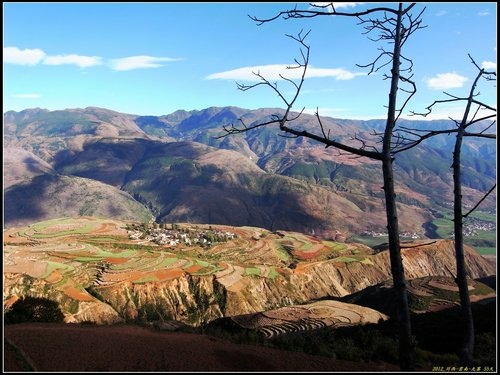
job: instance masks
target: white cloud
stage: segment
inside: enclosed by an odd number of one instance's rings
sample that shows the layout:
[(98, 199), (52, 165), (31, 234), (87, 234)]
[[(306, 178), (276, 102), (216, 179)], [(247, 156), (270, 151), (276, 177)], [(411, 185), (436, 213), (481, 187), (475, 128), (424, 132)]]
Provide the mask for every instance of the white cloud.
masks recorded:
[[(81, 68), (87, 68), (103, 64), (103, 58), (98, 56), (85, 56), (76, 54), (58, 55), (48, 55), (43, 51), (39, 49), (26, 49), (22, 50), (17, 47), (4, 47), (3, 51), (4, 59), (4, 63), (23, 65), (36, 65), (40, 63), (47, 65), (57, 66), (62, 65), (75, 65)], [(177, 61), (182, 59), (178, 58), (143, 56), (132, 56), (130, 57), (113, 59), (108, 61), (108, 65), (111, 69), (119, 71), (124, 71), (136, 69), (153, 68), (163, 67), (165, 62)]]
[(21, 65), (36, 65), (44, 58), (46, 54), (42, 50), (38, 49), (26, 49), (22, 50), (16, 47), (4, 47), (3, 52), (3, 59), (4, 63), (16, 64)]
[(358, 2), (316, 2), (312, 3), (311, 2), (312, 9), (319, 7), (327, 7), (327, 9), (331, 9), (330, 5), (334, 5), (335, 9), (347, 8), (351, 8), (357, 6), (355, 5), (360, 5), (365, 4), (362, 2), (358, 3)]
[(349, 8), (354, 7), (359, 4), (363, 4), (365, 3), (349, 2), (334, 2), (332, 3), (335, 8)]
[(449, 13), (448, 12), (444, 10), (441, 10), (436, 13), (436, 17), (440, 17), (445, 15)]
[(43, 61), (44, 64), (49, 65), (58, 65), (71, 64), (76, 65), (82, 68), (85, 68), (93, 66), (102, 64), (101, 57), (93, 56), (84, 56), (73, 54), (68, 55), (61, 55), (47, 56)]
[(426, 80), (427, 86), (429, 88), (438, 90), (454, 88), (458, 88), (462, 87), (464, 83), (469, 79), (460, 75), (455, 73), (442, 73), (435, 75), (437, 76)]
[(160, 63), (165, 62), (177, 61), (181, 59), (175, 58), (164, 57), (142, 56), (130, 56), (132, 57), (120, 58), (109, 61), (113, 70), (122, 71), (126, 71), (136, 69), (153, 68), (157, 68), (165, 65)]
[(358, 76), (364, 76), (368, 74), (363, 72), (354, 73), (346, 70), (342, 68), (334, 68), (330, 69), (320, 68), (309, 67), (306, 74), (306, 78), (321, 77), (333, 77), (339, 80), (350, 80)]
[[(250, 67), (244, 67), (227, 71), (211, 74), (206, 77), (206, 79), (221, 79), (241, 81), (260, 81), (260, 78), (253, 73), (258, 73), (268, 80), (273, 81), (282, 80), (283, 78), (279, 74), (288, 79), (299, 79), (304, 71), (301, 69), (287, 69), (288, 65), (278, 64), (267, 65)], [(332, 77), (338, 80), (349, 80), (361, 75), (366, 75), (366, 73), (353, 73), (341, 68), (323, 69), (325, 68), (316, 68), (309, 66), (306, 74), (306, 78), (325, 77)]]
[(259, 79), (254, 73), (258, 73), (270, 80), (274, 80), (281, 79), (278, 74), (284, 74), (286, 70), (287, 65), (274, 64), (276, 65), (272, 65), (249, 67), (244, 67), (222, 72), (210, 74), (205, 79), (224, 79), (228, 80), (251, 81), (258, 81)]
[(41, 95), (39, 94), (34, 93), (30, 93), (28, 94), (13, 94), (12, 97), (22, 99), (36, 99), (41, 97)]
[(487, 61), (483, 61), (481, 65), (481, 68), (488, 70), (490, 69), (492, 70), (496, 70), (497, 66), (496, 62)]
[(488, 11), (481, 11), (483, 12), (478, 12), (477, 15), (480, 16), (489, 16), (490, 14), (490, 12)]

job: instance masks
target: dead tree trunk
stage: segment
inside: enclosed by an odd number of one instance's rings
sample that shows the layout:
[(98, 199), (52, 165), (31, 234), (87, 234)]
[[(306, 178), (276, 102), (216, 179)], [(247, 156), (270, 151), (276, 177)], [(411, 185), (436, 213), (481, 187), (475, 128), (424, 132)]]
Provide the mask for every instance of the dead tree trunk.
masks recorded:
[[(404, 139), (399, 136), (396, 124), (398, 119), (409, 100), (416, 93), (416, 87), (411, 78), (412, 62), (401, 54), (403, 45), (414, 32), (421, 28), (421, 11), (415, 18), (410, 14), (415, 2), (404, 8), (401, 2), (396, 8), (377, 7), (360, 12), (338, 12), (335, 8), (335, 2), (327, 5), (312, 5), (322, 10), (300, 10), (296, 9), (280, 12), (277, 16), (267, 19), (252, 18), (260, 24), (273, 21), (281, 16), (285, 18), (308, 18), (320, 16), (344, 16), (357, 18), (364, 27), (367, 33), (375, 31), (380, 33), (376, 40), (389, 42), (391, 49), (387, 51), (382, 48), (378, 57), (371, 63), (362, 67), (370, 67), (370, 74), (386, 66), (391, 66), (391, 75), (384, 74), (385, 79), (390, 79), (390, 87), (386, 127), (383, 134), (375, 134), (378, 138), (377, 144), (382, 143), (382, 150), (355, 137), (362, 145), (358, 148), (334, 140), (324, 128), (318, 112), (317, 117), (321, 132), (317, 134), (288, 125), (299, 118), (301, 114), (293, 115), (291, 111), (303, 85), (309, 61), (309, 46), (304, 43), (305, 37), (301, 33), (294, 39), (302, 45), (301, 53), (303, 62), (296, 61), (298, 65), (292, 68), (303, 70), (299, 83), (280, 75), (281, 79), (293, 86), (295, 91), (291, 99), (287, 99), (276, 83), (271, 82), (259, 73), (253, 73), (260, 79), (259, 83), (248, 85), (239, 84), (238, 89), (245, 91), (263, 85), (274, 91), (286, 105), (284, 116), (274, 114), (273, 119), (256, 124), (247, 125), (240, 118), (240, 125), (224, 126), (225, 136), (245, 132), (273, 124), (279, 124), (279, 130), (295, 137), (306, 137), (343, 151), (381, 161), (384, 184), (385, 203), (389, 241), (389, 249), (394, 289), (398, 306), (397, 320), (399, 328), (400, 358), (400, 368), (404, 371), (414, 371), (414, 351), (411, 330), (411, 324), (406, 285), (401, 252), (393, 166), (394, 156), (403, 149)], [(398, 90), (405, 92), (407, 96), (398, 107)], [(398, 89), (399, 82), (410, 85), (410, 89)], [(364, 17), (381, 12), (380, 18), (373, 19)], [(407, 72), (409, 76), (403, 76), (401, 72)], [(400, 65), (406, 64), (405, 68)]]
[(465, 365), (471, 365), (473, 360), (474, 338), (474, 327), (472, 311), (468, 289), (466, 263), (465, 265), (463, 230), (462, 197), (461, 169), (460, 160), (462, 139), (464, 130), (461, 126), (457, 134), (453, 157), (454, 204), (454, 221), (455, 249), (457, 272), (456, 282), (459, 289), (462, 319), (463, 329), (463, 341), (460, 356), (461, 362)]
[[(473, 64), (478, 68), (479, 72), (474, 81), (467, 97), (458, 97), (447, 94), (451, 99), (436, 101), (427, 108), (428, 112), (421, 115), (428, 116), (435, 104), (465, 101), (466, 105), (461, 121), (455, 120), (456, 128), (447, 130), (421, 131), (412, 128), (410, 133), (418, 136), (414, 144), (419, 143), (425, 139), (441, 134), (447, 134), (456, 133), (456, 137), (453, 154), (452, 171), (453, 169), (454, 199), (453, 207), (454, 215), (454, 244), (457, 272), (455, 280), (459, 290), (463, 336), (460, 354), (460, 361), (462, 365), (469, 366), (473, 365), (475, 337), (474, 323), (468, 287), (468, 273), (465, 259), (464, 248), (463, 220), (491, 193), (496, 185), (464, 216), (462, 209), (462, 184), (461, 153), (464, 136), (472, 136), (496, 139), (496, 134), (486, 134), (484, 130), (474, 133), (469, 132), (468, 128), (474, 124), (492, 118), (496, 118), (496, 110), (490, 106), (477, 100), (475, 91), (480, 77), (493, 81), (496, 76), (496, 72), (486, 72), (477, 65), (471, 57)], [(491, 111), (487, 116), (477, 118), (481, 109)], [(416, 135), (422, 132), (426, 133), (423, 135)], [(493, 121), (490, 125), (491, 126), (497, 121)], [(473, 106), (477, 107), (474, 111)]]
[(454, 221), (455, 251), (457, 270), (456, 282), (459, 289), (462, 321), (463, 337), (460, 360), (464, 365), (472, 365), (474, 346), (474, 325), (467, 279), (468, 274), (465, 261), (464, 252), (463, 222), (462, 201), (461, 160), (461, 151), (463, 138), (468, 122), (467, 121), (474, 96), (474, 90), (479, 79), (483, 73), (482, 69), (473, 83), (468, 99), (463, 118), (458, 128), (456, 138), (453, 155), (453, 162), (452, 166), (453, 170), (454, 194)]
[(397, 23), (391, 73), (391, 86), (389, 96), (387, 119), (383, 141), (382, 160), (385, 200), (391, 269), (393, 280), (393, 287), (396, 294), (396, 298), (398, 307), (397, 312), (397, 317), (399, 328), (400, 352), (400, 366), (402, 370), (414, 370), (414, 364), (412, 343), (411, 324), (404, 269), (402, 261), (399, 234), (399, 223), (397, 211), (395, 190), (394, 186), (392, 144), (393, 134), (396, 123), (396, 103), (400, 73), (401, 17), (402, 6), (400, 3), (397, 18)]

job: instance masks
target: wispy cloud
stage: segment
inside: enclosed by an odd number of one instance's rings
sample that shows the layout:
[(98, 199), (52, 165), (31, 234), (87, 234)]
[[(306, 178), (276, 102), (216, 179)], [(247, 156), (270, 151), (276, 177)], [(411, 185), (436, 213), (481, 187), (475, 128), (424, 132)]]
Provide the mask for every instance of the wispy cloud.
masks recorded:
[(488, 11), (481, 11), (483, 12), (478, 12), (477, 15), (480, 16), (489, 16), (491, 13)]
[[(283, 80), (282, 76), (288, 79), (300, 79), (302, 73), (302, 69), (287, 69), (288, 65), (278, 64), (270, 64), (272, 65), (267, 65), (248, 67), (244, 67), (222, 72), (214, 73), (207, 76), (206, 79), (218, 79), (256, 82), (261, 80), (255, 73), (259, 74), (271, 81)], [(309, 66), (306, 74), (306, 78), (325, 77), (332, 77), (338, 80), (350, 80), (360, 75), (366, 75), (366, 73), (354, 73), (341, 68), (332, 68), (328, 69), (322, 68), (316, 68)]]
[(136, 69), (155, 68), (159, 68), (165, 65), (161, 63), (182, 60), (178, 58), (163, 57), (143, 56), (132, 56), (124, 58), (114, 59), (110, 61), (110, 65), (113, 70), (120, 71), (126, 71)]
[(13, 94), (12, 97), (20, 99), (36, 99), (41, 97), (41, 95), (36, 93), (31, 93), (27, 94)]
[(365, 4), (362, 2), (315, 2), (310, 4), (312, 9), (316, 9), (319, 7), (324, 7), (328, 9), (331, 9), (331, 5), (332, 5), (336, 8), (335, 9), (347, 8), (351, 8), (357, 6), (355, 5), (360, 5)]
[(333, 77), (339, 80), (350, 80), (358, 76), (364, 76), (368, 74), (364, 72), (357, 72), (353, 73), (342, 68), (315, 68), (311, 66), (308, 69), (306, 75), (307, 78), (320, 77)]
[[(87, 56), (75, 54), (53, 55), (48, 55), (40, 49), (20, 49), (17, 47), (4, 47), (3, 51), (4, 57), (3, 61), (8, 64), (25, 65), (33, 66), (39, 64), (56, 66), (63, 65), (75, 65), (81, 68), (87, 68), (99, 65), (105, 64), (105, 60), (99, 56)], [(180, 58), (145, 56), (131, 56), (129, 57), (112, 59), (107, 61), (106, 65), (110, 68), (117, 71), (126, 71), (135, 69), (156, 68), (163, 67), (165, 62), (184, 60)]]
[(332, 3), (335, 8), (349, 8), (354, 7), (357, 5), (365, 4), (362, 2), (334, 2)]
[(448, 12), (444, 10), (440, 10), (442, 11), (438, 11), (436, 14), (436, 17), (441, 17), (447, 14), (448, 14)]
[(70, 64), (78, 66), (82, 68), (85, 68), (102, 64), (102, 58), (97, 56), (85, 56), (73, 54), (68, 55), (62, 55), (48, 56), (43, 59), (43, 64), (50, 65), (61, 65)]
[(488, 70), (496, 70), (497, 68), (497, 63), (495, 62), (487, 61), (483, 61), (481, 65), (481, 68)]
[(21, 65), (29, 65), (33, 66), (41, 62), (46, 55), (42, 50), (38, 49), (24, 49), (22, 50), (16, 47), (3, 47), (3, 59), (4, 63), (14, 64)]
[(458, 88), (462, 87), (464, 83), (468, 80), (468, 78), (455, 73), (443, 73), (435, 75), (437, 76), (426, 80), (427, 87), (431, 89), (441, 90), (443, 89)]

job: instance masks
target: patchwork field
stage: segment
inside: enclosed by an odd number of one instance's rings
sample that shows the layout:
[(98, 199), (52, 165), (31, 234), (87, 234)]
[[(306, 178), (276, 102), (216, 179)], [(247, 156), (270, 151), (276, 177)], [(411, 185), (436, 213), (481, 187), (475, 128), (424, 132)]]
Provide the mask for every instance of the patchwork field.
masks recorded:
[[(331, 301), (336, 298), (361, 293), (370, 298), (369, 287), (374, 287), (377, 293), (384, 289), (375, 286), (390, 279), (390, 269), (387, 252), (373, 249), (363, 244), (328, 241), (297, 232), (279, 231), (271, 232), (262, 228), (179, 223), (163, 224), (145, 224), (89, 217), (55, 219), (4, 231), (4, 308), (9, 308), (22, 296), (46, 297), (58, 302), (67, 322), (95, 322), (99, 324), (161, 322), (176, 321), (197, 327), (220, 318), (229, 318), (245, 328), (250, 324), (266, 337), (330, 326), (353, 325), (379, 321), (392, 314), (374, 304), (363, 304), (356, 300)], [(456, 305), (456, 288), (450, 279), (418, 279), (427, 275), (451, 276), (454, 262), (453, 249), (449, 240), (437, 243), (416, 245), (404, 251), (407, 273), (413, 275), (408, 284), (411, 295), (416, 297), (411, 301), (417, 311), (435, 310)], [(495, 274), (492, 264), (471, 249), (468, 254), (470, 271), (478, 278)], [(476, 298), (495, 296), (492, 291), (476, 287), (471, 294)], [(382, 301), (380, 294), (373, 294), (374, 301)]]
[(219, 282), (227, 287), (235, 286), (243, 277), (275, 278), (286, 268), (299, 270), (302, 264), (331, 259), (341, 262), (364, 261), (364, 255), (369, 254), (371, 249), (362, 245), (355, 245), (319, 240), (311, 236), (292, 232), (270, 232), (261, 228), (206, 225), (174, 224), (163, 226), (121, 222), (116, 220), (81, 217), (77, 218), (62, 218), (41, 222), (22, 228), (13, 228), (4, 232), (4, 273), (27, 275), (32, 278), (44, 281), (49, 287), (63, 292), (66, 296), (79, 301), (88, 301), (94, 297), (87, 291), (90, 286), (103, 286), (129, 282), (136, 284), (158, 282), (178, 278), (184, 275), (215, 275)]

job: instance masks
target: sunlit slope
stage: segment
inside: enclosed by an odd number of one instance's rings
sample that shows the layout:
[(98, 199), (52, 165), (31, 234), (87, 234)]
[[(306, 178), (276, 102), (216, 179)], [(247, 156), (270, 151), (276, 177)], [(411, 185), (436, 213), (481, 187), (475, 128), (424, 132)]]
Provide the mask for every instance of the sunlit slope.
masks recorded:
[[(14, 228), (4, 232), (4, 304), (9, 305), (23, 295), (43, 296), (59, 301), (68, 321), (90, 321), (101, 322), (175, 320), (194, 325), (205, 323), (221, 317), (233, 316), (275, 309), (330, 296), (342, 297), (391, 279), (389, 258), (387, 251), (377, 252), (364, 245), (321, 240), (316, 237), (296, 232), (282, 231), (273, 232), (260, 228), (174, 223), (167, 225), (147, 227), (139, 223), (84, 217), (75, 219), (65, 218), (36, 223), (28, 227)], [(452, 241), (438, 241), (433, 244), (426, 244), (403, 250), (403, 258), (408, 279), (433, 275), (452, 276), (455, 271)], [(470, 248), (466, 248), (468, 264), (473, 278), (489, 276), (497, 273), (494, 266)]]

